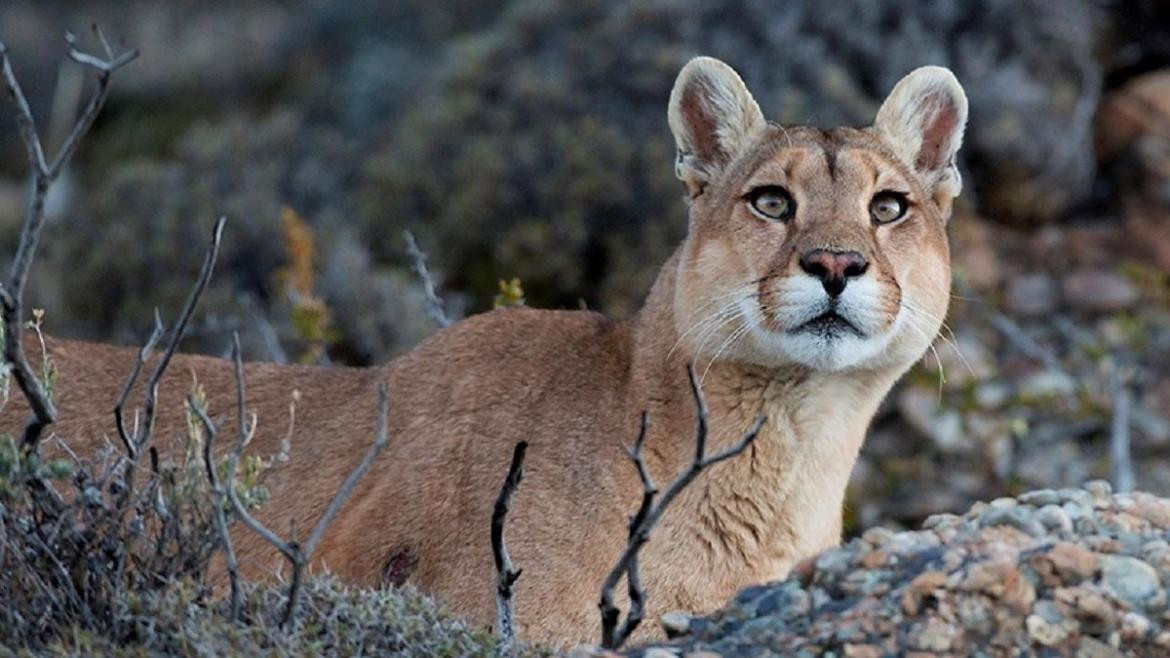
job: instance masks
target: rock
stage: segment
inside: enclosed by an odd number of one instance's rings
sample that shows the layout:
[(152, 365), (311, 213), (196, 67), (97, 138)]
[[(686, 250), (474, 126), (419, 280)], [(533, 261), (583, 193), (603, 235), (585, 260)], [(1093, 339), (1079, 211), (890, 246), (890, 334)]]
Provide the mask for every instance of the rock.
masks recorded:
[(678, 658), (680, 654), (678, 651), (671, 649), (656, 647), (648, 649), (642, 654), (643, 658)]
[(1060, 301), (1060, 290), (1052, 276), (1041, 273), (1035, 273), (1017, 276), (1008, 280), (1004, 293), (1004, 304), (1007, 310), (1016, 316), (1027, 317), (1041, 317), (1049, 314), (1056, 310)]
[(943, 587), (948, 579), (947, 574), (941, 571), (931, 570), (923, 573), (913, 579), (901, 598), (901, 606), (904, 612), (909, 615), (914, 615), (918, 613), (922, 600), (934, 590)]
[(1161, 594), (1160, 579), (1156, 570), (1137, 558), (1122, 556), (1108, 555), (1102, 557), (1102, 581), (1108, 592), (1130, 605), (1140, 609)]
[(1033, 613), (1026, 618), (1026, 626), (1029, 636), (1038, 643), (1047, 646), (1055, 646), (1065, 641), (1072, 631), (1062, 623), (1052, 623)]
[(909, 647), (925, 651), (936, 652), (945, 652), (951, 650), (956, 637), (960, 634), (959, 630), (937, 618), (932, 617), (925, 623), (910, 632), (908, 640)]
[(1094, 498), (1094, 503), (1104, 506), (1108, 505), (1113, 492), (1111, 484), (1105, 480), (1098, 479), (1090, 481), (1084, 484), (1083, 488)]
[(1016, 507), (994, 507), (980, 518), (980, 527), (986, 527), (999, 525), (1013, 527), (1023, 531), (1034, 537), (1040, 537), (1046, 533), (1044, 525), (1037, 520), (1032, 513), (1024, 509)]
[(978, 406), (984, 409), (993, 410), (1003, 407), (1009, 400), (1011, 396), (1011, 390), (1009, 386), (1002, 382), (996, 381), (982, 382), (975, 390), (975, 401)]
[(1140, 299), (1140, 294), (1137, 288), (1127, 279), (1115, 272), (1104, 270), (1080, 270), (1066, 274), (1062, 280), (1062, 288), (1066, 303), (1079, 310), (1090, 312), (1107, 313), (1131, 309)]
[(1032, 563), (1033, 568), (1043, 577), (1049, 575), (1055, 577), (1057, 583), (1076, 583), (1094, 577), (1101, 567), (1100, 557), (1095, 553), (1072, 543), (1063, 541), (1056, 544), (1046, 552), (1033, 558)]
[(846, 644), (844, 647), (844, 655), (848, 658), (881, 658), (884, 654), (880, 647), (872, 644)]
[(845, 550), (839, 549), (830, 549), (816, 558), (815, 565), (816, 569), (827, 574), (834, 575), (843, 573), (850, 567), (853, 560), (853, 555)]
[(686, 634), (690, 631), (691, 621), (690, 616), (685, 613), (678, 611), (673, 611), (662, 614), (659, 618), (659, 623), (668, 638), (675, 638)]
[(1060, 498), (1056, 491), (1049, 489), (1040, 489), (1021, 494), (1018, 498), (1021, 503), (1036, 506), (1054, 505), (1060, 502)]
[(1073, 523), (1067, 512), (1057, 505), (1050, 504), (1043, 507), (1037, 511), (1036, 518), (1042, 524), (1050, 531), (1060, 533), (1061, 535), (1073, 532)]
[(1124, 639), (1131, 641), (1142, 638), (1149, 632), (1151, 625), (1149, 619), (1139, 613), (1133, 612), (1126, 612), (1121, 615), (1121, 634)]
[(904, 420), (920, 434), (931, 441), (943, 453), (956, 453), (967, 444), (963, 431), (961, 414), (954, 410), (940, 411), (938, 394), (937, 390), (928, 391), (920, 388), (908, 387), (899, 394), (897, 406)]
[(1097, 140), (1100, 156), (1105, 159), (1113, 158), (1119, 153), (1134, 147), (1139, 140), (1151, 135), (1170, 141), (1170, 69), (1162, 69), (1136, 77), (1125, 84), (1122, 88), (1111, 94), (1102, 102), (1097, 118)]
[(1041, 370), (1028, 376), (1019, 384), (1018, 389), (1020, 395), (1027, 398), (1038, 399), (1046, 399), (1061, 396), (1067, 396), (1075, 393), (1077, 386), (1076, 380), (1064, 372), (1053, 370)]

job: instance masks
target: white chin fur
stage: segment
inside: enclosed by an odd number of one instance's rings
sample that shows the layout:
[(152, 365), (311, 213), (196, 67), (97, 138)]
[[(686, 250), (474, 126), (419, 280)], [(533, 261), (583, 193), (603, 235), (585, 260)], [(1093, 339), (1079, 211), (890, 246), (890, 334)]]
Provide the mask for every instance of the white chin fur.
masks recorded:
[(762, 311), (754, 299), (741, 302), (741, 312), (752, 321), (751, 339), (755, 344), (758, 359), (780, 363), (797, 363), (819, 371), (837, 371), (873, 365), (891, 356), (887, 351), (894, 337), (902, 328), (903, 313), (899, 313), (895, 322), (888, 325), (882, 321), (873, 301), (881, 292), (878, 284), (869, 277), (851, 281), (837, 301), (835, 311), (859, 329), (861, 335), (847, 331), (826, 333), (793, 330), (830, 309), (830, 299), (820, 282), (812, 277), (796, 276), (783, 281), (780, 296), (785, 300), (784, 309), (775, 316), (781, 328), (771, 329), (760, 322)]

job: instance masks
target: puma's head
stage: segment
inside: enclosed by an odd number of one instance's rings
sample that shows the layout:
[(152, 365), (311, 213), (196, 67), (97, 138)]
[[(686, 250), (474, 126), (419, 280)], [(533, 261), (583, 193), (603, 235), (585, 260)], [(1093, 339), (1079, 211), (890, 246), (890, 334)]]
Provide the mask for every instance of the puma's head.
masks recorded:
[(676, 172), (690, 193), (689, 232), (676, 269), (675, 322), (683, 343), (700, 359), (738, 360), (768, 366), (798, 364), (820, 370), (905, 368), (922, 355), (937, 333), (948, 306), (951, 275), (945, 225), (962, 184), (955, 163), (967, 116), (967, 100), (952, 72), (940, 67), (920, 67), (899, 82), (879, 110), (873, 126), (865, 128), (784, 127), (768, 123), (739, 76), (728, 65), (711, 58), (696, 58), (683, 67), (671, 94), (668, 117), (678, 148)]

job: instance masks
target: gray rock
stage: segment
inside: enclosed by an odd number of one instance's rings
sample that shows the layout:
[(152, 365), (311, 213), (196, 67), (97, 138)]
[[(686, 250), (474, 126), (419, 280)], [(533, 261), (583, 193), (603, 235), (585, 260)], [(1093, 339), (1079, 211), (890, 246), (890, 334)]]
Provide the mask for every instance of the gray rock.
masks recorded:
[(1066, 303), (1080, 310), (1105, 313), (1126, 310), (1136, 305), (1140, 298), (1139, 290), (1127, 279), (1115, 272), (1104, 270), (1082, 270), (1066, 274), (1062, 280), (1063, 293)]
[(1023, 379), (1019, 386), (1019, 393), (1023, 396), (1030, 398), (1047, 398), (1070, 395), (1076, 392), (1077, 386), (1076, 380), (1064, 372), (1053, 370), (1043, 370), (1032, 374)]
[(1040, 507), (1050, 505), (1055, 505), (1061, 501), (1060, 497), (1057, 492), (1051, 489), (1040, 489), (1021, 494), (1018, 498), (1021, 503)]
[(943, 453), (956, 453), (968, 444), (964, 435), (961, 415), (955, 410), (939, 410), (939, 399), (937, 390), (928, 390), (910, 387), (899, 393), (897, 405), (902, 416), (916, 431), (929, 440)]
[(1102, 559), (1102, 580), (1106, 590), (1119, 599), (1137, 608), (1141, 608), (1158, 597), (1161, 592), (1159, 575), (1154, 568), (1138, 559), (1132, 557), (1115, 555), (1104, 555)]
[(1040, 537), (1046, 534), (1045, 526), (1034, 517), (1032, 513), (1023, 508), (1015, 507), (992, 507), (981, 516), (979, 523), (980, 527), (987, 527), (1000, 525), (1014, 527), (1034, 537)]
[(668, 638), (675, 638), (687, 634), (691, 626), (691, 617), (685, 613), (678, 611), (673, 611), (662, 614), (659, 618), (659, 623)]
[(1048, 530), (1062, 534), (1072, 533), (1073, 529), (1073, 523), (1067, 512), (1062, 508), (1054, 504), (1047, 504), (1036, 512), (1036, 520), (1043, 524)]
[(842, 548), (843, 549), (831, 549), (826, 551), (816, 558), (815, 565), (816, 569), (831, 575), (845, 573), (854, 562), (854, 555), (850, 552)]
[(1051, 313), (1056, 310), (1059, 303), (1059, 288), (1051, 275), (1040, 273), (1033, 273), (1017, 276), (1008, 280), (1004, 295), (1004, 302), (1006, 309), (1018, 316), (1027, 317), (1040, 317)]

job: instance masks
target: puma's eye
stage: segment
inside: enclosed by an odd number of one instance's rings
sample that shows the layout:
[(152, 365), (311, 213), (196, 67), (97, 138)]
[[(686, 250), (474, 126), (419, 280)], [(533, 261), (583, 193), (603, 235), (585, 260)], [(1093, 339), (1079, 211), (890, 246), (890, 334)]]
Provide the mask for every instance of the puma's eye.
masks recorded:
[(771, 220), (786, 221), (795, 214), (796, 205), (790, 194), (784, 188), (777, 186), (766, 186), (752, 190), (748, 196), (750, 207), (758, 214)]
[(869, 209), (873, 222), (878, 225), (891, 223), (900, 219), (905, 215), (909, 205), (905, 195), (897, 192), (889, 191), (878, 192), (870, 203)]

